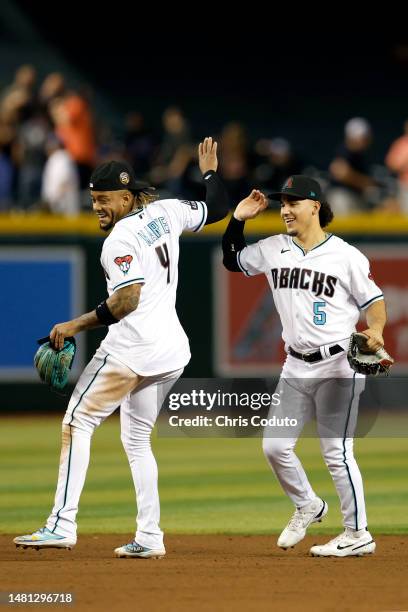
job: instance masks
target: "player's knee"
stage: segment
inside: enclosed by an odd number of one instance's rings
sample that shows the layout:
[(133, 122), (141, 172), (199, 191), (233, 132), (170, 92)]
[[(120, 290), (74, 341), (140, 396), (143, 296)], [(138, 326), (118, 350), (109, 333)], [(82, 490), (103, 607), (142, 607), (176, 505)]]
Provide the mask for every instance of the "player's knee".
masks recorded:
[(278, 438), (268, 437), (264, 436), (262, 443), (263, 452), (268, 461), (273, 463), (282, 461), (289, 456), (290, 452), (290, 448), (287, 442), (284, 438)]
[(130, 440), (129, 438), (125, 438), (121, 437), (122, 443), (130, 464), (131, 466), (134, 461), (152, 454), (152, 450), (151, 447), (150, 438), (143, 440)]
[(134, 431), (132, 433), (125, 431), (121, 431), (121, 441), (124, 448), (128, 456), (141, 456), (151, 451), (151, 443), (150, 439), (151, 433), (151, 429), (144, 429), (140, 430)]
[(340, 448), (332, 448), (332, 449), (325, 451), (323, 455), (324, 460), (327, 467), (332, 474), (340, 470), (345, 469), (344, 456), (343, 450)]
[(94, 431), (101, 421), (92, 417), (91, 415), (84, 412), (80, 412), (77, 414), (71, 414), (67, 411), (63, 421), (63, 424), (69, 427), (72, 433), (73, 430), (79, 430), (83, 431), (92, 435)]
[(148, 440), (150, 444), (150, 439), (153, 428), (153, 424), (151, 424), (144, 420), (138, 419), (134, 419), (131, 425), (121, 423), (121, 431), (120, 435), (122, 443), (125, 448), (130, 444), (145, 444)]

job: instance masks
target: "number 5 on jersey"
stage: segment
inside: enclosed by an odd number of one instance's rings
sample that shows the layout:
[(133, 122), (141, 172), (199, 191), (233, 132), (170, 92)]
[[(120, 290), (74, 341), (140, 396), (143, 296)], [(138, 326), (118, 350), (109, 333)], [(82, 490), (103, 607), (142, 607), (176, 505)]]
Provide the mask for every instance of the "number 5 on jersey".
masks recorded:
[(167, 244), (165, 243), (161, 246), (159, 246), (155, 248), (155, 250), (158, 256), (160, 262), (162, 266), (166, 269), (167, 269), (167, 284), (171, 283), (170, 282), (170, 262)]
[(313, 311), (314, 315), (313, 322), (317, 325), (324, 325), (326, 322), (326, 314), (327, 313), (320, 309), (322, 309), (326, 306), (326, 302), (322, 301), (323, 302), (314, 302), (313, 305)]

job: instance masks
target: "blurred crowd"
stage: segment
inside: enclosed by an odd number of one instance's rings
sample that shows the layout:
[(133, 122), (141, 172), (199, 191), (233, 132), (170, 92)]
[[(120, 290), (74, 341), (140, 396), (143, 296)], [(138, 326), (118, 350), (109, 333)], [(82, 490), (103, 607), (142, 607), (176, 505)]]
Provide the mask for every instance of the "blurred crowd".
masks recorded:
[[(107, 124), (96, 117), (90, 88), (82, 90), (70, 89), (62, 73), (51, 73), (39, 84), (36, 71), (32, 65), (22, 65), (16, 72), (13, 82), (0, 91), (0, 212), (27, 212), (43, 210), (58, 214), (73, 215), (90, 208), (88, 181), (95, 165), (108, 159), (125, 159), (133, 165), (138, 176), (157, 188), (162, 197), (172, 196), (199, 200), (204, 196), (201, 177), (197, 164), (197, 146), (191, 125), (180, 108), (169, 107), (163, 112), (159, 129), (147, 126), (142, 113), (135, 111), (126, 115), (121, 138), (115, 137)], [(345, 124), (343, 138), (324, 168), (319, 168), (300, 156), (291, 142), (282, 135), (252, 140), (244, 124), (237, 122), (226, 123), (219, 134), (212, 134), (219, 142), (220, 173), (234, 205), (255, 186), (267, 192), (279, 189), (290, 174), (306, 173), (320, 180), (326, 197), (336, 214), (343, 215), (355, 212), (382, 209), (408, 214), (408, 120), (404, 126), (403, 133), (395, 142), (391, 142), (380, 163), (372, 164), (370, 154), (374, 136), (373, 128), (365, 117), (352, 117)]]

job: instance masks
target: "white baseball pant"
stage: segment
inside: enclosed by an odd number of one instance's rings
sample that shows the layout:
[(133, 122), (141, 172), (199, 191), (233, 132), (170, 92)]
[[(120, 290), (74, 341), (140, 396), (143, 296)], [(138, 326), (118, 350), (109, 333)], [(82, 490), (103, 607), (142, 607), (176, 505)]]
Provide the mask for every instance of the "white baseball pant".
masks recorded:
[(163, 533), (159, 527), (160, 513), (157, 464), (151, 449), (150, 436), (166, 395), (182, 373), (183, 369), (146, 377), (139, 376), (124, 364), (102, 350), (98, 350), (80, 377), (71, 397), (62, 425), (62, 445), (58, 481), (53, 509), (46, 523), (47, 529), (76, 540), (77, 525), (76, 520), (80, 496), (84, 485), (90, 456), (91, 437), (95, 429), (121, 405), (121, 439), (129, 461), (135, 488), (138, 512), (135, 540), (142, 546), (157, 549), (163, 548)]
[(339, 497), (344, 526), (357, 530), (367, 527), (367, 521), (362, 477), (353, 453), (353, 438), (357, 419), (359, 396), (364, 389), (365, 377), (356, 373), (350, 368), (345, 353), (320, 362), (309, 364), (289, 355), (285, 362), (276, 392), (282, 397), (279, 407), (271, 407), (269, 417), (294, 417), (298, 422), (298, 426), (281, 428), (267, 426), (264, 431), (263, 446), (264, 453), (272, 469), (275, 473), (284, 491), (298, 508), (305, 506), (315, 499), (316, 495), (294, 450), (305, 423), (315, 416), (322, 455), (332, 477)]

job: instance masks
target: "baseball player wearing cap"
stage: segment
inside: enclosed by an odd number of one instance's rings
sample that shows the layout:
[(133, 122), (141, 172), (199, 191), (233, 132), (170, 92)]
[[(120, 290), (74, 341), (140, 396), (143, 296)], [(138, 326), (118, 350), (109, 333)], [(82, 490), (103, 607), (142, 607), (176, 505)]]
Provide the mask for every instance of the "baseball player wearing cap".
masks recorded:
[(103, 164), (94, 170), (90, 185), (93, 207), (102, 230), (110, 232), (103, 245), (101, 259), (109, 296), (92, 311), (73, 320), (55, 325), (49, 335), (56, 349), (63, 347), (65, 337), (73, 336), (81, 331), (105, 325), (108, 329), (107, 335), (80, 377), (71, 397), (62, 425), (62, 446), (55, 502), (45, 526), (34, 533), (13, 539), (17, 546), (44, 548), (71, 548), (77, 541), (76, 516), (89, 462), (91, 437), (95, 429), (121, 404), (121, 438), (129, 461), (136, 493), (138, 511), (135, 541), (115, 549), (115, 556), (148, 558), (164, 556), (163, 534), (159, 526), (160, 514), (157, 465), (151, 449), (150, 436), (164, 399), (190, 359), (189, 341), (178, 319), (175, 306), (178, 277), (179, 237), (184, 230), (200, 231), (204, 225), (221, 220), (228, 213), (228, 199), (217, 173), (217, 143), (207, 137), (199, 146), (199, 164), (206, 188), (206, 201), (157, 200), (149, 186), (136, 180), (133, 170), (127, 163), (114, 161)]
[(373, 553), (376, 546), (367, 528), (367, 523), (362, 478), (353, 453), (353, 438), (357, 415), (359, 396), (364, 386), (364, 378), (349, 367), (346, 355), (350, 335), (354, 330), (362, 309), (366, 314), (368, 346), (373, 351), (384, 345), (382, 334), (386, 319), (384, 297), (371, 275), (367, 258), (357, 249), (324, 229), (334, 217), (329, 204), (323, 201), (320, 185), (308, 176), (296, 175), (289, 178), (280, 192), (269, 195), (270, 199), (281, 200), (281, 216), (286, 226), (286, 234), (271, 236), (247, 247), (243, 233), (245, 221), (254, 218), (267, 207), (266, 197), (256, 189), (237, 206), (223, 238), (224, 264), (228, 270), (251, 276), (264, 273), (270, 286), (283, 329), (283, 338), (287, 355), (277, 389), (281, 401), (277, 409), (271, 408), (271, 414), (296, 416), (297, 426), (280, 431), (278, 427), (266, 427), (262, 446), (267, 459), (285, 492), (295, 504), (295, 512), (278, 539), (278, 546), (286, 549), (294, 546), (303, 539), (309, 526), (323, 519), (328, 509), (327, 504), (314, 491), (294, 450), (298, 438), (306, 421), (315, 414), (322, 453), (338, 493), (345, 531), (323, 546), (312, 546), (310, 553), (316, 556), (346, 556)]

